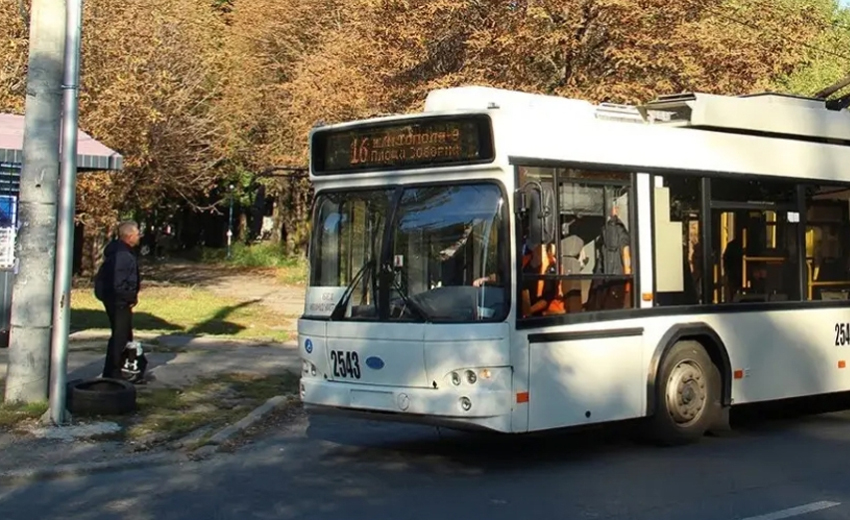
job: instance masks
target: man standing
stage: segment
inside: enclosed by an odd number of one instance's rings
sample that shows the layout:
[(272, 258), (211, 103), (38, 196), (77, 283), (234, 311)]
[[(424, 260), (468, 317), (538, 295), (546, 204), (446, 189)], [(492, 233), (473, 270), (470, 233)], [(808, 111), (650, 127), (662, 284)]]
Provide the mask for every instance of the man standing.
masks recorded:
[(95, 295), (103, 303), (109, 319), (111, 330), (111, 336), (108, 343), (103, 373), (104, 378), (122, 378), (122, 354), (127, 343), (133, 340), (132, 308), (137, 304), (140, 280), (137, 257), (133, 249), (139, 244), (140, 234), (138, 225), (132, 221), (126, 221), (118, 225), (118, 237), (108, 244), (104, 252), (104, 260), (97, 274), (95, 282)]

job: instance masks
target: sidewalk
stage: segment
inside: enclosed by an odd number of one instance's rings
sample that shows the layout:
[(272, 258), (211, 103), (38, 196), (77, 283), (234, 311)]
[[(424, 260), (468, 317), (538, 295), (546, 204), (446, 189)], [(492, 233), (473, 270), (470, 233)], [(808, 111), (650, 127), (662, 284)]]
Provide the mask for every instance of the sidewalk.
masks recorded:
[[(139, 393), (159, 389), (185, 389), (201, 378), (230, 376), (235, 373), (257, 376), (272, 376), (289, 373), (297, 376), (301, 370), (296, 344), (264, 344), (252, 342), (178, 336), (150, 337), (138, 336), (148, 350), (150, 383), (139, 388)], [(81, 423), (90, 423), (92, 428), (104, 428), (100, 440), (82, 439), (60, 434), (67, 428), (37, 428), (27, 433), (16, 433), (0, 430), (0, 486), (10, 473), (22, 472), (37, 476), (43, 469), (68, 464), (82, 464), (91, 471), (101, 462), (106, 470), (113, 466), (130, 467), (137, 465), (185, 460), (186, 454), (175, 453), (174, 438), (167, 443), (159, 443), (150, 449), (125, 439), (115, 439), (114, 423), (104, 423), (80, 418)], [(108, 331), (76, 333), (70, 345), (68, 364), (68, 380), (97, 377), (101, 373)], [(8, 349), (0, 349), (0, 376), (5, 376), (8, 356)], [(267, 412), (284, 399), (278, 398), (259, 412)], [(206, 436), (213, 435), (216, 431), (207, 431)], [(58, 435), (65, 438), (45, 438)]]

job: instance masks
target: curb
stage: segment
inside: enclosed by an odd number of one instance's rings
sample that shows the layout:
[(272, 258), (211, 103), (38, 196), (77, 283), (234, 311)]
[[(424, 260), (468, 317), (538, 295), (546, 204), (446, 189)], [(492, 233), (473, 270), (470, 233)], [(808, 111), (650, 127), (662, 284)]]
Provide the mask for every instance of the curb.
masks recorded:
[(184, 463), (192, 461), (188, 456), (178, 453), (160, 453), (155, 455), (139, 456), (129, 459), (91, 463), (66, 464), (54, 466), (0, 472), (0, 485), (27, 484), (40, 481), (74, 477), (99, 473), (123, 471)]
[(210, 437), (204, 445), (192, 451), (192, 454), (196, 457), (203, 457), (209, 455), (218, 450), (218, 447), (229, 440), (242, 431), (257, 423), (273, 410), (286, 402), (293, 396), (289, 395), (277, 395), (269, 399), (264, 403), (253, 410), (247, 415), (239, 421), (220, 430)]
[(222, 444), (230, 439), (238, 433), (256, 423), (275, 408), (287, 400), (289, 396), (283, 395), (278, 395), (269, 399), (263, 404), (256, 408), (238, 422), (219, 431), (210, 438), (207, 444), (216, 445)]

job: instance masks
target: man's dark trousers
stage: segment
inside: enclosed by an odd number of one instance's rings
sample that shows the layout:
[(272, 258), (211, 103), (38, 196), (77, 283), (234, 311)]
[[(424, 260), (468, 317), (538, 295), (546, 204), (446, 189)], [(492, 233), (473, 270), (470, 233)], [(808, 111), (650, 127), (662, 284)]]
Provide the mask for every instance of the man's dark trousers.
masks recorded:
[(108, 343), (103, 375), (104, 378), (111, 378), (122, 379), (123, 350), (128, 342), (133, 340), (133, 321), (132, 308), (125, 304), (116, 304), (111, 302), (104, 305), (109, 319), (111, 331), (111, 336)]

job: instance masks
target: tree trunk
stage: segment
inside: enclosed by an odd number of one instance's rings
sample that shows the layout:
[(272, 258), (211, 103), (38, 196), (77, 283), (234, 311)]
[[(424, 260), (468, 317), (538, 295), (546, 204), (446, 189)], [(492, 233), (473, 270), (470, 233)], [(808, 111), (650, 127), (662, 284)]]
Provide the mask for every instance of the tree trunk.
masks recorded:
[(275, 195), (275, 201), (272, 215), (273, 221), (273, 227), (270, 239), (271, 242), (277, 244), (284, 240), (285, 240), (285, 226), (286, 216), (285, 203), (286, 195), (283, 189), (278, 189)]
[(80, 276), (85, 277), (93, 277), (97, 270), (101, 261), (107, 233), (106, 229), (102, 227), (89, 225), (83, 226), (83, 240)]
[(249, 232), (248, 217), (245, 211), (239, 211), (238, 231), (237, 236), (239, 237), (239, 241), (246, 243), (249, 241)]

